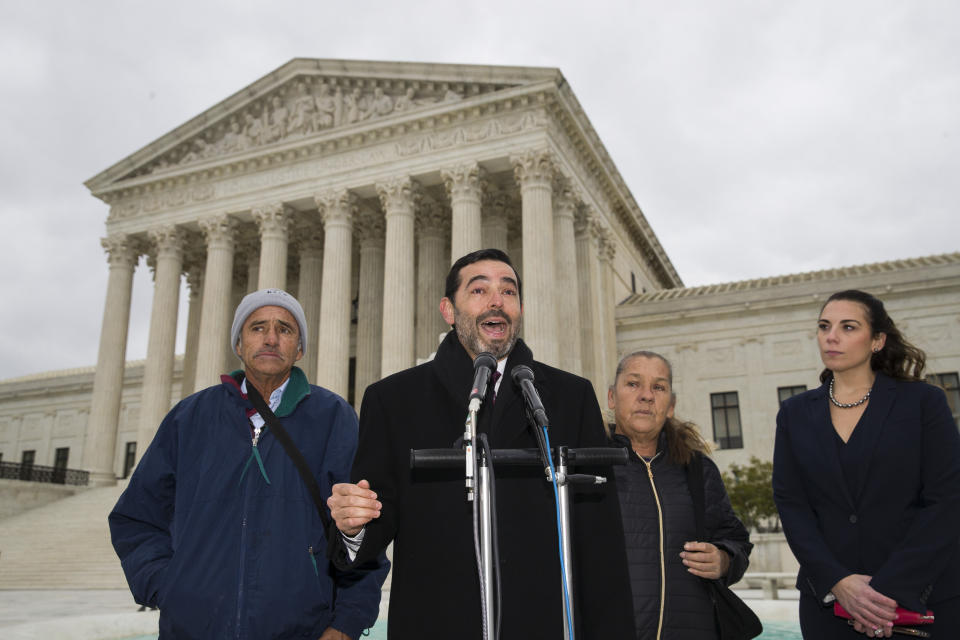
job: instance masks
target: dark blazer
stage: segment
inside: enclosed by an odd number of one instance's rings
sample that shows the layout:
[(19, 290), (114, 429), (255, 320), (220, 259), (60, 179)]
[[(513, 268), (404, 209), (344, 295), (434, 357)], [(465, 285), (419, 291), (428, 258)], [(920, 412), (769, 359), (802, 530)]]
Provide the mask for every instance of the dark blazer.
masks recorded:
[(864, 457), (852, 471), (852, 492), (841, 467), (835, 431), (830, 417), (826, 385), (786, 400), (778, 413), (773, 478), (774, 496), (787, 539), (801, 566), (796, 587), (821, 601), (837, 581), (853, 572), (872, 576), (871, 586), (909, 609), (921, 611), (935, 602), (960, 594), (960, 437), (942, 390), (925, 383), (898, 381), (878, 372), (868, 405), (847, 446), (857, 437)]
[[(452, 447), (463, 434), (473, 374), (472, 362), (452, 330), (438, 349), (434, 360), (376, 382), (365, 391), (360, 416), (360, 440), (352, 472), (353, 483), (367, 478), (383, 505), (381, 517), (368, 523), (356, 563), (366, 562), (394, 541), (388, 632), (391, 639), (469, 639), (481, 637), (480, 595), (473, 541), (473, 505), (465, 499), (464, 470), (410, 470), (410, 449)], [(561, 581), (553, 490), (539, 467), (495, 467), (502, 598), (502, 640), (554, 639), (562, 637)], [(599, 470), (610, 479), (610, 484), (571, 489), (575, 588), (579, 606), (577, 637), (603, 639), (632, 637), (632, 610), (618, 502), (611, 469)], [(595, 393), (587, 380), (533, 361), (531, 351), (519, 340), (509, 357), (495, 403), (492, 386), (480, 411), (478, 431), (488, 433), (492, 448), (532, 448), (537, 445), (525, 419), (523, 399), (508, 375), (513, 366), (521, 363), (531, 367), (550, 421), (551, 446), (605, 446), (605, 436)], [(341, 549), (333, 555), (335, 564), (349, 567)]]

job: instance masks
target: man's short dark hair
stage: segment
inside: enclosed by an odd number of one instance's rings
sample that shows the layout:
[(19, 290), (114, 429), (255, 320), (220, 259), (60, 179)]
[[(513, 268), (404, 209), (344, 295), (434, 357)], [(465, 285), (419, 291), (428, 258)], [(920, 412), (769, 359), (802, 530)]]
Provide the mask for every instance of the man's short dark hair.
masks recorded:
[(455, 298), (455, 294), (461, 283), (460, 271), (466, 266), (480, 261), (489, 260), (505, 263), (513, 270), (516, 276), (518, 300), (522, 303), (522, 288), (519, 274), (508, 256), (504, 251), (493, 248), (488, 248), (475, 251), (461, 257), (452, 265), (446, 279), (444, 295), (452, 302)]

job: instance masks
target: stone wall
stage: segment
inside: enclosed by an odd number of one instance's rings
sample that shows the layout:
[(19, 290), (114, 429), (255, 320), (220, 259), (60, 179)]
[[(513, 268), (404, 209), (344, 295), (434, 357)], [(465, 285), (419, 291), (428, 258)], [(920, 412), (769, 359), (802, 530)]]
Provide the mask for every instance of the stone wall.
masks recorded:
[(0, 520), (10, 517), (23, 512), (70, 496), (85, 489), (85, 487), (53, 484), (46, 484), (5, 479), (0, 479)]

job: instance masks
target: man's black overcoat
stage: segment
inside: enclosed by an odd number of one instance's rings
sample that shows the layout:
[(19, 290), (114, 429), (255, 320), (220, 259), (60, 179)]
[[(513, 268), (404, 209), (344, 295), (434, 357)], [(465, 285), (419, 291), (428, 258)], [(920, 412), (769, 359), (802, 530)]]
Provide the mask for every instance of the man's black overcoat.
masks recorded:
[[(473, 375), (472, 361), (452, 330), (445, 338), (432, 361), (388, 377), (368, 387), (361, 406), (359, 444), (352, 472), (352, 482), (367, 479), (383, 505), (381, 516), (366, 526), (365, 538), (355, 562), (363, 563), (394, 541), (388, 631), (391, 640), (481, 638), (480, 598), (472, 530), (472, 504), (465, 499), (464, 470), (410, 470), (410, 449), (451, 447), (463, 434)], [(503, 606), (501, 640), (562, 639), (561, 581), (554, 495), (540, 468), (496, 467), (496, 504)], [(632, 608), (617, 495), (611, 468), (593, 470), (609, 478), (609, 484), (573, 488), (571, 492), (577, 638), (605, 640), (633, 637)], [(508, 375), (516, 364), (531, 366), (550, 422), (549, 435), (552, 446), (587, 447), (606, 446), (601, 416), (592, 386), (587, 380), (534, 361), (530, 349), (520, 340), (507, 358), (506, 371), (494, 403), (492, 385), (480, 413), (479, 431), (488, 433), (492, 448), (534, 448), (537, 444), (525, 418), (523, 398)], [(333, 551), (335, 564), (345, 567), (347, 563), (342, 547)]]

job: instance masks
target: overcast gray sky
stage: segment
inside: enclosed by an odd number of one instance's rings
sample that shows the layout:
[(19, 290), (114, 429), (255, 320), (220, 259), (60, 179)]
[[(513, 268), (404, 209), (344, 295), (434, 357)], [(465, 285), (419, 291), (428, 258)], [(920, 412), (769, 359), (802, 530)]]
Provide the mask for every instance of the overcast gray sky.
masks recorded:
[[(490, 0), (478, 3), (343, 0), (339, 2), (133, 1), (0, 0), (0, 220), (5, 241), (0, 252), (0, 378), (96, 364), (108, 266), (99, 242), (109, 208), (87, 192), (82, 182), (295, 57), (341, 58), (558, 67), (563, 72), (686, 285), (692, 286), (956, 251), (960, 249), (960, 8), (956, 1), (808, 0), (801, 2), (714, 0), (548, 2)], [(145, 357), (152, 287), (148, 269), (141, 263), (135, 279), (128, 359)]]

